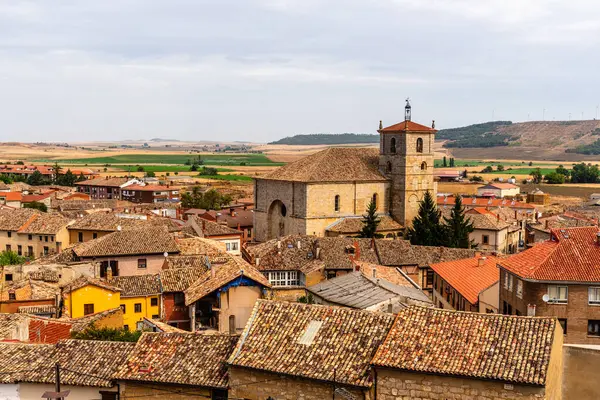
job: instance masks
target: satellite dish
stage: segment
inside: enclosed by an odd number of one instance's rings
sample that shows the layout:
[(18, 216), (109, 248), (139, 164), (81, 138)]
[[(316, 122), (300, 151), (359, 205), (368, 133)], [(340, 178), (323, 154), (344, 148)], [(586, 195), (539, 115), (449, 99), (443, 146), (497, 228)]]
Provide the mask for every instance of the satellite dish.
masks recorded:
[(165, 258), (168, 257), (169, 253), (168, 255), (168, 252), (164, 252), (163, 255)]
[(548, 302), (550, 298), (548, 294), (544, 294), (542, 298), (543, 301), (547, 303)]

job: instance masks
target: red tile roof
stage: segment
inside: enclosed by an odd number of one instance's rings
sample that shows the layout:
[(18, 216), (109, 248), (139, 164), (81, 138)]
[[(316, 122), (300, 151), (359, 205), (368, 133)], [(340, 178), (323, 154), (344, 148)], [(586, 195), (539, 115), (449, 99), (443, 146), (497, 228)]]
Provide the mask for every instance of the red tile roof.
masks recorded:
[(19, 192), (3, 192), (5, 193), (0, 193), (0, 198), (4, 198), (6, 202), (7, 201), (21, 201), (22, 199), (22, 194)]
[(132, 184), (124, 187), (123, 189), (126, 190), (149, 191), (176, 191), (180, 190), (180, 187), (173, 186), (159, 185), (144, 185), (144, 186), (137, 184)]
[(416, 123), (412, 121), (405, 121), (389, 126), (378, 131), (379, 133), (396, 132), (431, 132), (435, 133), (437, 130), (427, 126)]
[(549, 281), (596, 282), (600, 282), (600, 246), (597, 242), (597, 235), (599, 231), (597, 227), (576, 227), (564, 229), (551, 229), (551, 235), (552, 239), (538, 244), (527, 250), (499, 261), (499, 265), (509, 271), (525, 279)]
[[(472, 304), (477, 304), (481, 292), (499, 281), (499, 270), (497, 266), (498, 258), (494, 257), (485, 257), (480, 256), (476, 257), (434, 264), (429, 266), (443, 279), (455, 289), (466, 299)], [(483, 260), (483, 265), (479, 265), (480, 260)]]
[[(479, 207), (503, 207), (514, 208), (535, 209), (534, 205), (526, 203), (504, 199), (477, 198), (473, 198), (463, 197), (462, 200), (463, 206), (470, 208), (474, 206)], [(437, 196), (437, 202), (438, 206), (449, 205), (449, 206), (454, 205), (455, 201), (455, 196)]]
[(23, 195), (21, 200), (23, 203), (34, 202), (38, 202), (43, 200), (51, 196), (54, 192), (52, 192), (54, 191), (43, 194), (33, 195), (34, 194), (28, 195)]

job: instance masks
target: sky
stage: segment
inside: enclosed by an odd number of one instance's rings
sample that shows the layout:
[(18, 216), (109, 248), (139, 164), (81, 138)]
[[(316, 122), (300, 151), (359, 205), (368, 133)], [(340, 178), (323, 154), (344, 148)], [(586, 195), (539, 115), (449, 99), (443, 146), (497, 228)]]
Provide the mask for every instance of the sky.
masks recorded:
[(429, 125), (434, 118), (439, 129), (493, 120), (543, 120), (591, 119), (597, 116), (600, 99), (600, 2), (596, 0), (311, 0), (43, 0), (33, 1), (0, 0), (0, 141), (87, 141), (164, 138), (199, 141), (208, 140), (265, 142), (296, 134), (317, 133), (375, 133), (381, 119), (386, 126), (403, 120), (404, 100), (410, 96), (414, 121)]

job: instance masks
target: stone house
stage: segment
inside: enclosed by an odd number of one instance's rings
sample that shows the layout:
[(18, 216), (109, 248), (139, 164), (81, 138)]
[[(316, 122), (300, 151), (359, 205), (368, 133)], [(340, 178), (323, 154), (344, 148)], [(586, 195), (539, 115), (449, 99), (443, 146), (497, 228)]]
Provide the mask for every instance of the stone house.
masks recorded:
[(234, 255), (240, 255), (241, 251), (243, 232), (239, 230), (230, 228), (226, 225), (212, 221), (197, 217), (192, 215), (188, 217), (186, 225), (183, 229), (183, 232), (189, 236), (195, 236), (210, 239), (219, 242), (224, 243), (226, 251), (227, 252)]
[(497, 315), (459, 312), (414, 306), (399, 312), (391, 330), (377, 351), (371, 363), (374, 370), (374, 396), (379, 400), (394, 400), (401, 398), (419, 400), (448, 398), (464, 400), (473, 399), (561, 399), (563, 358), (562, 347), (562, 330), (555, 318), (510, 317)]
[(502, 313), (512, 315), (549, 316), (558, 318), (565, 334), (564, 343), (577, 344), (600, 344), (600, 232), (597, 227), (577, 227), (551, 230), (551, 240), (537, 244), (523, 252), (498, 261), (500, 272), (500, 293), (499, 300)]
[(108, 177), (104, 178), (97, 178), (75, 183), (78, 192), (88, 194), (92, 200), (97, 200), (112, 199), (121, 200), (121, 192), (123, 188), (129, 185), (141, 183), (137, 179), (133, 179), (124, 177), (115, 177), (111, 178)]
[(254, 218), (255, 239), (260, 242), (291, 234), (325, 236), (328, 227), (334, 226), (340, 219), (362, 216), (371, 201), (377, 205), (379, 214), (391, 216), (402, 227), (409, 226), (418, 210), (418, 204), (426, 192), (437, 193), (433, 177), (435, 129), (411, 121), (411, 107), (407, 102), (404, 121), (385, 128), (379, 123), (380, 142), (379, 150), (360, 148), (330, 148), (288, 164), (253, 180), (255, 201)]
[(97, 341), (93, 340), (78, 340), (68, 339), (59, 341), (56, 345), (40, 345), (9, 343), (0, 343), (0, 397), (7, 400), (32, 400), (41, 398), (42, 393), (55, 391), (55, 363), (60, 365), (61, 392), (69, 391), (68, 400), (87, 400), (92, 399), (117, 400), (119, 390), (113, 378), (117, 368), (125, 362), (129, 353), (134, 349), (135, 343)]
[(429, 292), (434, 303), (438, 308), (485, 313), (499, 313), (499, 271), (496, 264), (501, 260), (495, 257), (478, 255), (472, 258), (463, 259), (439, 263), (430, 264), (429, 268), (433, 273), (433, 286), (423, 289)]
[[(489, 253), (496, 253), (501, 254), (518, 252), (518, 235), (511, 235), (511, 225), (500, 218), (500, 216), (482, 207), (468, 209), (465, 213), (465, 218), (469, 220), (472, 224), (474, 229), (469, 235), (469, 239), (474, 243), (478, 250)], [(441, 211), (444, 216), (449, 218), (450, 214), (450, 209), (446, 208)]]
[(237, 205), (231, 205), (227, 208), (219, 211), (214, 210), (192, 209), (187, 210), (183, 215), (184, 219), (188, 220), (190, 216), (194, 215), (200, 218), (223, 224), (230, 228), (243, 232), (242, 240), (245, 242), (253, 239), (253, 231), (254, 215), (253, 204), (250, 202)]
[[(393, 315), (345, 308), (273, 301), (259, 300), (252, 311), (252, 315), (242, 334), (243, 339), (238, 342), (229, 360), (230, 397), (254, 399), (281, 398), (303, 398), (307, 400), (320, 400), (328, 398), (363, 398), (370, 393), (371, 384), (369, 364), (379, 344), (383, 341), (393, 322)], [(265, 382), (259, 385), (249, 383), (258, 381)]]
[(204, 398), (216, 400), (228, 400), (228, 380), (226, 362), (236, 343), (239, 336), (218, 334), (210, 335), (171, 332), (169, 333), (144, 333), (126, 361), (115, 375), (121, 389), (120, 400), (135, 399), (142, 397), (178, 400), (193, 398)]

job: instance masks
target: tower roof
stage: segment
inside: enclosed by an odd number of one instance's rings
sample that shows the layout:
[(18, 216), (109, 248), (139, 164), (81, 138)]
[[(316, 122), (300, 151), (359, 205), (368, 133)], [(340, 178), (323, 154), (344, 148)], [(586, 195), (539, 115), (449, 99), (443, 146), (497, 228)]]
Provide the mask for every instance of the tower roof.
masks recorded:
[(388, 133), (409, 132), (426, 132), (433, 133), (437, 132), (437, 130), (427, 126), (419, 124), (409, 120), (405, 120), (405, 121), (392, 125), (382, 129), (378, 130), (379, 133)]

